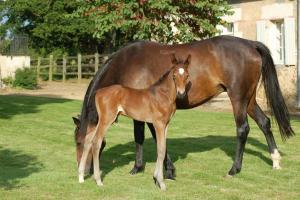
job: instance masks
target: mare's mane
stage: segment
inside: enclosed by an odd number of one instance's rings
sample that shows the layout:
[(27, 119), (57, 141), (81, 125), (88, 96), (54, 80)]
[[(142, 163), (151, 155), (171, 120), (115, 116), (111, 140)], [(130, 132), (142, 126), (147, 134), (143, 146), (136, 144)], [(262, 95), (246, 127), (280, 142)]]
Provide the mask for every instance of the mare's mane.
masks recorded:
[(124, 48), (133, 44), (137, 42), (135, 41), (136, 42), (132, 42), (128, 43), (121, 48), (117, 51), (109, 56), (109, 58), (105, 61), (103, 65), (97, 72), (94, 77), (89, 84), (84, 99), (80, 116), (80, 125), (79, 130), (75, 132), (75, 137), (79, 134), (86, 134), (86, 130), (89, 120), (91, 120), (94, 122), (98, 121), (97, 120), (97, 114), (95, 110), (95, 103), (91, 100), (94, 98), (95, 92), (98, 88), (97, 87), (99, 82), (105, 73), (108, 69), (113, 58), (121, 52)]

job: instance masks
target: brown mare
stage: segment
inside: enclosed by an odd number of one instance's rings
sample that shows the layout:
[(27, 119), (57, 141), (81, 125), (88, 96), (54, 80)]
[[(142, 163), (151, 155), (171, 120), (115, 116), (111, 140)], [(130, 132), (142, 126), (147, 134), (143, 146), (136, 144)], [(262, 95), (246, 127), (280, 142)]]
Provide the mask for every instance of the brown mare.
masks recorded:
[[(279, 166), (280, 156), (271, 129), (270, 119), (264, 113), (256, 102), (256, 89), (261, 76), (270, 108), (278, 125), (282, 138), (284, 139), (294, 135), (291, 125), (288, 111), (280, 89), (274, 64), (269, 50), (266, 46), (259, 42), (228, 36), (219, 36), (213, 38), (187, 44), (173, 45), (163, 45), (153, 42), (137, 42), (124, 47), (114, 54), (107, 62), (102, 70), (98, 72), (90, 84), (85, 96), (81, 114), (80, 120), (75, 120), (77, 127), (75, 137), (77, 148), (77, 160), (79, 162), (83, 148), (83, 143), (87, 130), (88, 125), (93, 125), (97, 124), (97, 115), (94, 100), (95, 90), (114, 84), (118, 84), (132, 88), (144, 88), (148, 87), (164, 73), (171, 64), (169, 60), (164, 58), (163, 54), (170, 52), (175, 52), (177, 58), (185, 58), (189, 53), (193, 58), (189, 66), (190, 72), (190, 83), (187, 89), (187, 95), (182, 99), (177, 99), (177, 108), (182, 109), (189, 109), (200, 105), (223, 92), (227, 92), (232, 104), (236, 126), (237, 142), (235, 160), (228, 174), (233, 175), (241, 171), (242, 161), (246, 141), (249, 132), (248, 115), (253, 118), (264, 134), (267, 142), (273, 163), (273, 169), (281, 168)], [(134, 133), (136, 144), (136, 161), (131, 173), (135, 173), (139, 171), (143, 168), (142, 147), (144, 140), (144, 122), (134, 120)], [(164, 164), (169, 178), (174, 178), (174, 167), (167, 153)], [(153, 136), (155, 137), (155, 130), (151, 124), (147, 123)]]
[(185, 90), (188, 80), (188, 66), (191, 56), (189, 55), (185, 62), (178, 62), (173, 53), (172, 60), (173, 67), (168, 71), (153, 85), (146, 89), (134, 89), (118, 85), (114, 85), (97, 90), (95, 97), (95, 102), (98, 115), (98, 122), (96, 127), (89, 127), (87, 128), (94, 131), (89, 132), (85, 138), (84, 149), (79, 166), (79, 182), (84, 182), (84, 170), (89, 152), (92, 149), (94, 169), (94, 175), (97, 185), (102, 186), (99, 167), (99, 154), (104, 136), (107, 130), (115, 121), (119, 115), (122, 115), (130, 117), (136, 120), (152, 123), (156, 131), (157, 147), (157, 160), (153, 178), (162, 190), (167, 189), (163, 181), (163, 161), (165, 156), (167, 128), (171, 118), (176, 110), (176, 97), (181, 97), (185, 95)]

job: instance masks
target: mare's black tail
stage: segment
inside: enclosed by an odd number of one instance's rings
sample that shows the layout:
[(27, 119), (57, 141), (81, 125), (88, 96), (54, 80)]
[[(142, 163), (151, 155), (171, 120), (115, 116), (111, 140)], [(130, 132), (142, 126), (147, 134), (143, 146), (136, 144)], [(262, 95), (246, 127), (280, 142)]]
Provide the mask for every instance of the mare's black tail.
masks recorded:
[(289, 113), (280, 88), (274, 63), (269, 50), (263, 43), (259, 42), (254, 42), (257, 50), (260, 54), (262, 59), (262, 70), (261, 68), (262, 75), (262, 79), (267, 99), (268, 105), (270, 108), (272, 116), (274, 115), (279, 128), (282, 139), (284, 140), (294, 135), (295, 135), (290, 123), (290, 118)]

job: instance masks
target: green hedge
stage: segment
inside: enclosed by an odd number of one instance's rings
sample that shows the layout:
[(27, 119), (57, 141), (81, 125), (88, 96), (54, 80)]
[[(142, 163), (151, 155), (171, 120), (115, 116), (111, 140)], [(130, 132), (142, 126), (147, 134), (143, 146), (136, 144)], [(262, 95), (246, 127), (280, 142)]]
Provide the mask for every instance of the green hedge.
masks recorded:
[(21, 87), (27, 89), (36, 89), (37, 87), (36, 70), (31, 68), (25, 68), (21, 69), (17, 69), (16, 73), (15, 74), (15, 79), (13, 83), (13, 86), (16, 87)]

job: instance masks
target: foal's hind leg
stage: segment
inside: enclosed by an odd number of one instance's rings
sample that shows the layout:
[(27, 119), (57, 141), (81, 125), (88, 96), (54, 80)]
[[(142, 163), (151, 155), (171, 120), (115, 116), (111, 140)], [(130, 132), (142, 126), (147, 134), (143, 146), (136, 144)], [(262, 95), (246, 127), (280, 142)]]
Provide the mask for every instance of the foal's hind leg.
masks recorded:
[[(166, 150), (164, 161), (164, 165), (166, 172), (165, 177), (168, 179), (175, 180), (176, 173), (174, 172), (176, 171), (175, 166), (174, 166), (172, 161), (169, 155), (168, 156), (167, 147)], [(149, 123), (147, 123), (148, 126), (152, 135), (152, 136), (155, 140), (156, 142), (156, 134), (153, 124)]]
[(236, 153), (234, 162), (232, 167), (228, 173), (228, 175), (232, 176), (241, 171), (242, 163), (243, 156), (246, 142), (249, 131), (250, 130), (247, 118), (247, 103), (244, 99), (244, 101), (240, 101), (231, 97), (231, 101), (233, 106), (233, 110), (236, 124), (237, 140)]
[(141, 171), (143, 171), (144, 167), (143, 162), (143, 145), (145, 137), (144, 131), (145, 123), (145, 122), (134, 120), (133, 119), (134, 125), (134, 135), (136, 146), (136, 157), (134, 166), (130, 172), (130, 174), (134, 175), (135, 174)]
[(273, 163), (273, 169), (280, 169), (280, 161), (281, 157), (277, 148), (277, 147), (273, 134), (271, 130), (270, 119), (266, 116), (257, 103), (254, 96), (249, 104), (248, 109), (248, 114), (252, 117), (259, 127), (263, 132), (265, 136), (269, 149)]

